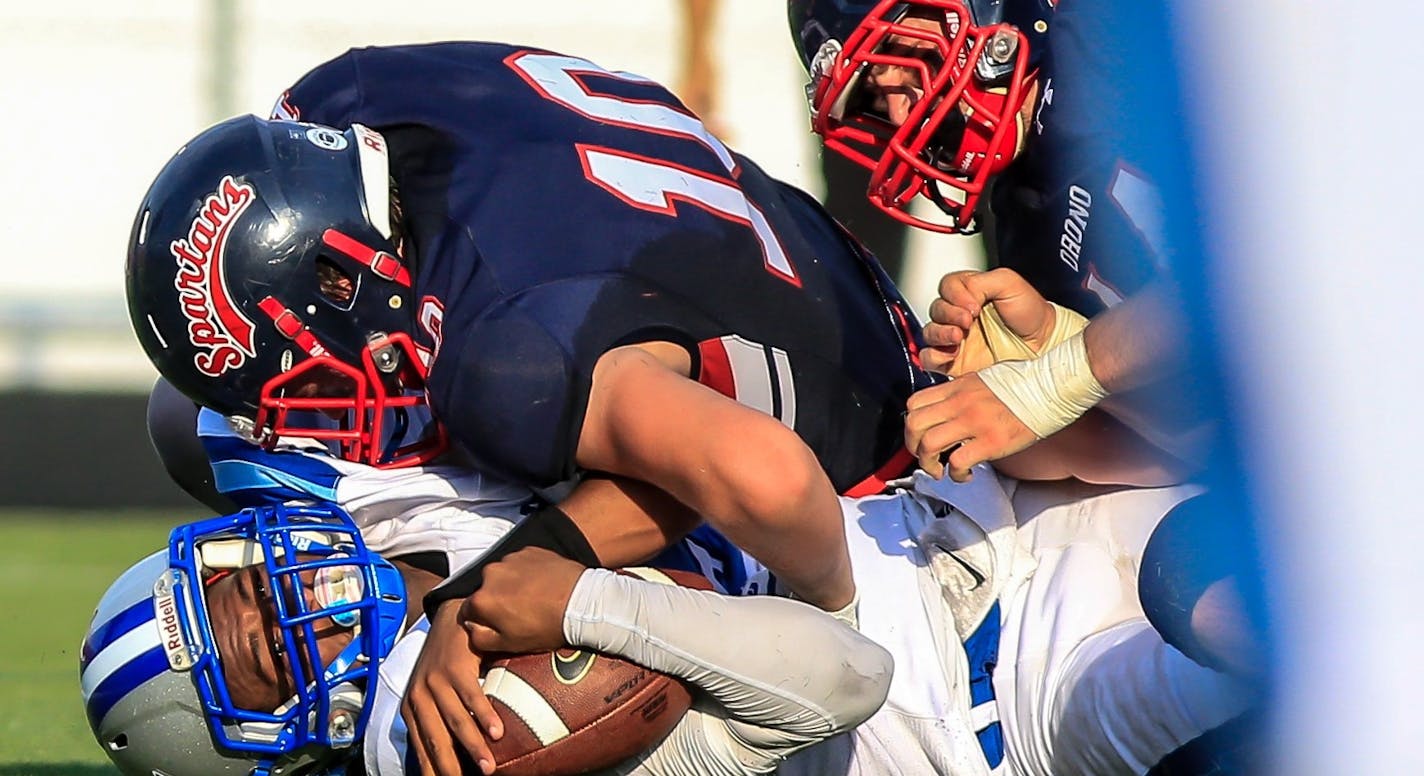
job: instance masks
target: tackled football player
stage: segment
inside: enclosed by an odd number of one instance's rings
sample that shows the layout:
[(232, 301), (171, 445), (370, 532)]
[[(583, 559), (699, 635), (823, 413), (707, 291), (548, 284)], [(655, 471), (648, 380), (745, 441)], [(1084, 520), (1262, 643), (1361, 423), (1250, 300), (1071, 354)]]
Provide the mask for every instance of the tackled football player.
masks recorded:
[[(433, 568), (476, 557), (514, 524), (517, 503), (494, 497), (476, 509), (444, 502), (452, 488), (468, 496), (480, 491), (479, 478), (448, 469), (401, 481), (402, 499), (384, 502), (379, 522), (361, 529), (340, 506), (321, 502), (271, 505), (177, 526), (167, 547), (132, 566), (106, 592), (89, 627), (80, 664), (84, 699), (93, 733), (124, 774), (406, 773), (414, 767), (411, 738), (399, 715), (400, 694), (427, 633), (419, 598), (441, 578)], [(527, 679), (531, 691), (492, 693), (513, 710), (511, 725), (529, 724), (501, 753), (500, 763), (523, 760), (524, 772), (581, 772), (637, 757), (619, 773), (686, 774), (689, 756), (713, 752), (727, 774), (764, 770), (795, 750), (845, 730), (870, 716), (883, 702), (892, 668), (889, 654), (845, 624), (803, 603), (772, 597), (731, 598), (670, 586), (666, 575), (652, 571), (581, 573), (578, 564), (531, 566), (521, 560), (533, 547), (491, 567), (490, 582), (498, 595), (533, 604), (557, 599), (559, 621), (567, 608), (572, 630), (557, 641), (640, 662), (700, 693), (692, 710), (687, 692), (665, 677), (605, 657), (587, 665), (587, 672), (560, 685), (547, 655), (500, 669), (517, 675), (499, 685), (505, 689)], [(765, 651), (739, 650), (719, 632), (727, 620), (757, 628)], [(827, 646), (790, 667), (773, 658), (805, 642)], [(581, 603), (568, 601), (569, 575), (542, 574), (553, 567), (578, 578)], [(390, 556), (370, 549), (361, 534), (378, 536)], [(655, 593), (633, 596), (640, 584), (661, 588)], [(390, 472), (350, 473), (372, 481)], [(659, 754), (642, 751), (666, 737)], [(641, 609), (618, 608), (635, 600)]]
[[(1239, 684), (1186, 660), (1147, 627), (1132, 591), (1141, 544), (1157, 519), (1195, 489), (1099, 489), (1055, 483), (1019, 484), (1013, 508), (993, 471), (983, 468), (970, 484), (919, 476), (891, 493), (841, 501), (843, 524), (864, 606), (861, 636), (801, 603), (742, 603), (591, 571), (551, 553), (519, 552), (487, 568), (487, 581), (471, 599), (471, 639), (481, 651), (543, 650), (571, 645), (621, 656), (690, 681), (707, 693), (661, 744), (625, 767), (637, 773), (755, 773), (778, 764), (784, 773), (987, 773), (1005, 762), (1014, 773), (1135, 773), (1239, 709), (1250, 696)], [(257, 449), (215, 412), (203, 413), (202, 430), (221, 494), (258, 511), (180, 528), (167, 552), (145, 560), (115, 583), (92, 622), (81, 664), (85, 698), (97, 739), (127, 774), (245, 772), (255, 765), (288, 771), (308, 761), (351, 769), (358, 753), (370, 774), (413, 771), (410, 733), (396, 710), (426, 633), (424, 620), (350, 609), (403, 588), (410, 603), (445, 570), (485, 551), (525, 513), (530, 493), (457, 465), (385, 469), (335, 459), (313, 440), (285, 440), (274, 450)], [(580, 771), (604, 761), (579, 741), (598, 736), (600, 755), (635, 753), (658, 732), (576, 722), (601, 709), (597, 698), (568, 689), (549, 700), (568, 728), (538, 724), (548, 741), (534, 756)], [(703, 527), (651, 565), (700, 569), (721, 591), (765, 591), (741, 553)], [(496, 688), (519, 735), (499, 742), (501, 762), (519, 745), (531, 708)], [(175, 635), (164, 628), (182, 621), (178, 666), (149, 649)], [(172, 577), (182, 589), (157, 596), (154, 580)], [(563, 504), (577, 520), (583, 488)], [(379, 628), (376, 644), (367, 643), (360, 623)], [(850, 736), (811, 746), (853, 726)], [(353, 638), (363, 658), (351, 663)], [(333, 497), (345, 511), (319, 503)]]
[[(907, 396), (933, 381), (916, 362), (918, 330), (905, 303), (873, 260), (805, 194), (778, 182), (713, 137), (661, 86), (575, 58), (499, 44), (453, 44), (355, 50), (310, 72), (277, 105), (280, 121), (234, 118), (195, 137), (159, 174), (135, 219), (127, 274), (131, 319), (148, 356), (175, 387), (198, 403), (250, 421), (256, 438), (290, 435), (330, 440), (350, 459), (386, 466), (432, 461), (448, 438), (464, 461), (521, 485), (550, 489), (599, 471), (645, 482), (709, 522), (773, 570), (778, 582), (812, 604), (853, 618), (854, 593), (836, 493), (874, 493), (913, 462), (903, 448), (902, 414)], [(451, 772), (451, 736), (480, 759), (489, 759), (483, 735), (501, 730), (468, 666), (459, 602), (480, 584), (478, 566), (461, 571), (425, 601), (434, 626), (405, 708), (422, 757)], [(551, 546), (589, 566), (602, 564), (577, 524), (552, 506), (523, 520), (490, 559), (527, 545)], [(417, 436), (426, 398), (439, 422), (436, 433)]]

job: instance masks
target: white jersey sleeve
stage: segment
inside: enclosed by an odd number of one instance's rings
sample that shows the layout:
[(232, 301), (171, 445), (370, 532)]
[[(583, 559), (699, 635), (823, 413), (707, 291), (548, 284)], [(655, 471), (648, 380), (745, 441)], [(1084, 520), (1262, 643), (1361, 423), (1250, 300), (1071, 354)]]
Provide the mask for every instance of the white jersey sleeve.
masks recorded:
[[(565, 615), (565, 635), (571, 644), (619, 656), (692, 683), (700, 689), (695, 705), (660, 745), (611, 772), (641, 776), (727, 776), (771, 773), (789, 753), (845, 731), (870, 715), (882, 703), (893, 667), (887, 652), (827, 614), (802, 603), (774, 597), (735, 597), (641, 580), (604, 570), (587, 570), (580, 579)], [(408, 773), (408, 732), (400, 715), (400, 702), (428, 631), (424, 618), (404, 636), (382, 665), (364, 750), (368, 774), (390, 776)], [(728, 638), (727, 623), (735, 623), (748, 639)]]
[(312, 439), (284, 438), (272, 451), (254, 444), (221, 415), (205, 408), (198, 416), (198, 433), (211, 461), (216, 489), (242, 506), (316, 499), (335, 503), (347, 511), (359, 527), (369, 548), (389, 558), (416, 552), (443, 552), (449, 557), (487, 546), (529, 510), (534, 497), (529, 489), (492, 478), (464, 466), (430, 466), (381, 469), (331, 456), (325, 445)]
[[(406, 772), (408, 758), (413, 757), (408, 748), (408, 730), (400, 712), (401, 702), (415, 664), (426, 639), (429, 628), (428, 620), (423, 617), (407, 630), (381, 665), (363, 746), (366, 773), (372, 776), (403, 776)], [(418, 769), (412, 768), (412, 773), (418, 773)]]
[(1106, 488), (1068, 481), (1059, 483), (1022, 483), (1013, 498), (1022, 527), (1021, 540), (1031, 551), (1038, 567), (1030, 579), (1004, 594), (1005, 625), (995, 680), (1009, 757), (1016, 774), (1087, 774), (1145, 773), (1176, 748), (1243, 712), (1256, 698), (1251, 687), (1231, 677), (1199, 665), (1165, 642), (1146, 620), (1137, 593), (1138, 564), (1153, 529), (1168, 510), (1200, 490), (1192, 486), (1151, 489)]
[(570, 644), (616, 655), (691, 683), (700, 690), (698, 703), (657, 747), (615, 771), (642, 776), (726, 776), (769, 773), (790, 753), (849, 729), (871, 715), (883, 702), (893, 668), (889, 653), (828, 614), (803, 603), (774, 597), (731, 597), (594, 569), (583, 573), (566, 609), (564, 631)]

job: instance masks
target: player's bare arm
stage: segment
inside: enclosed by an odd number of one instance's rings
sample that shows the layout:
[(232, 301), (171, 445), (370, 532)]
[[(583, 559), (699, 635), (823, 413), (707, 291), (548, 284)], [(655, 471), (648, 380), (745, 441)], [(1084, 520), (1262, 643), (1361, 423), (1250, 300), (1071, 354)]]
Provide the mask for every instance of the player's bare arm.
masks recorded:
[[(1094, 317), (1084, 332), (1085, 344), (1094, 375), (1110, 393), (1116, 394), (1145, 386), (1169, 377), (1182, 369), (1186, 347), (1183, 323), (1175, 300), (1181, 297), (1169, 288), (1167, 280), (1159, 278), (1119, 304)], [(1104, 409), (1112, 410), (1110, 399)]]
[(702, 516), (734, 542), (772, 569), (802, 599), (828, 610), (839, 610), (851, 604), (854, 592), (836, 492), (813, 453), (794, 432), (771, 417), (740, 404), (688, 378), (692, 363), (686, 351), (672, 343), (656, 342), (613, 349), (596, 364), (586, 417), (575, 458), (581, 467), (620, 474), (653, 483)]

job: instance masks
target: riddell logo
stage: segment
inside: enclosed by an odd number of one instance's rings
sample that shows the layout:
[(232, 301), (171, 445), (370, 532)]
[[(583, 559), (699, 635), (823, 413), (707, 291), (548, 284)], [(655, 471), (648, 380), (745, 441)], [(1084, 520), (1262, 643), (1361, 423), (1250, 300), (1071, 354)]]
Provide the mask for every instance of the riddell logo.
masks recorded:
[(217, 377), (229, 370), (241, 367), (254, 353), (254, 324), (233, 305), (224, 276), (224, 251), (233, 225), (255, 198), (255, 189), (249, 184), (237, 182), (232, 176), (225, 176), (214, 192), (205, 198), (191, 226), (187, 237), (173, 242), (169, 248), (179, 268), (173, 284), (179, 295), (180, 310), (188, 320), (188, 339), (200, 351), (194, 355), (194, 365), (205, 375)]

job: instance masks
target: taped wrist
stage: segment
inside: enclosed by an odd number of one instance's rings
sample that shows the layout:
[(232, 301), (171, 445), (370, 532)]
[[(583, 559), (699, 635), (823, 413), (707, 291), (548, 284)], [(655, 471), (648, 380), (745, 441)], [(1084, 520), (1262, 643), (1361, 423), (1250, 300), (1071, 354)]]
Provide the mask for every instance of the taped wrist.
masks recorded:
[(482, 584), (484, 567), (525, 547), (538, 547), (550, 550), (589, 567), (599, 567), (600, 561), (581, 531), (565, 513), (556, 506), (549, 505), (522, 520), (484, 554), (452, 574), (447, 580), (427, 593), (423, 600), (423, 607), (427, 617), (433, 617), (437, 609), (445, 602), (473, 594)]
[(1045, 350), (1038, 358), (1027, 361), (1010, 361), (998, 363), (977, 372), (992, 393), (1009, 408), (1012, 413), (1041, 439), (1060, 430), (1081, 416), (1108, 395), (1090, 369), (1083, 335), (1080, 331), (1056, 346)]

